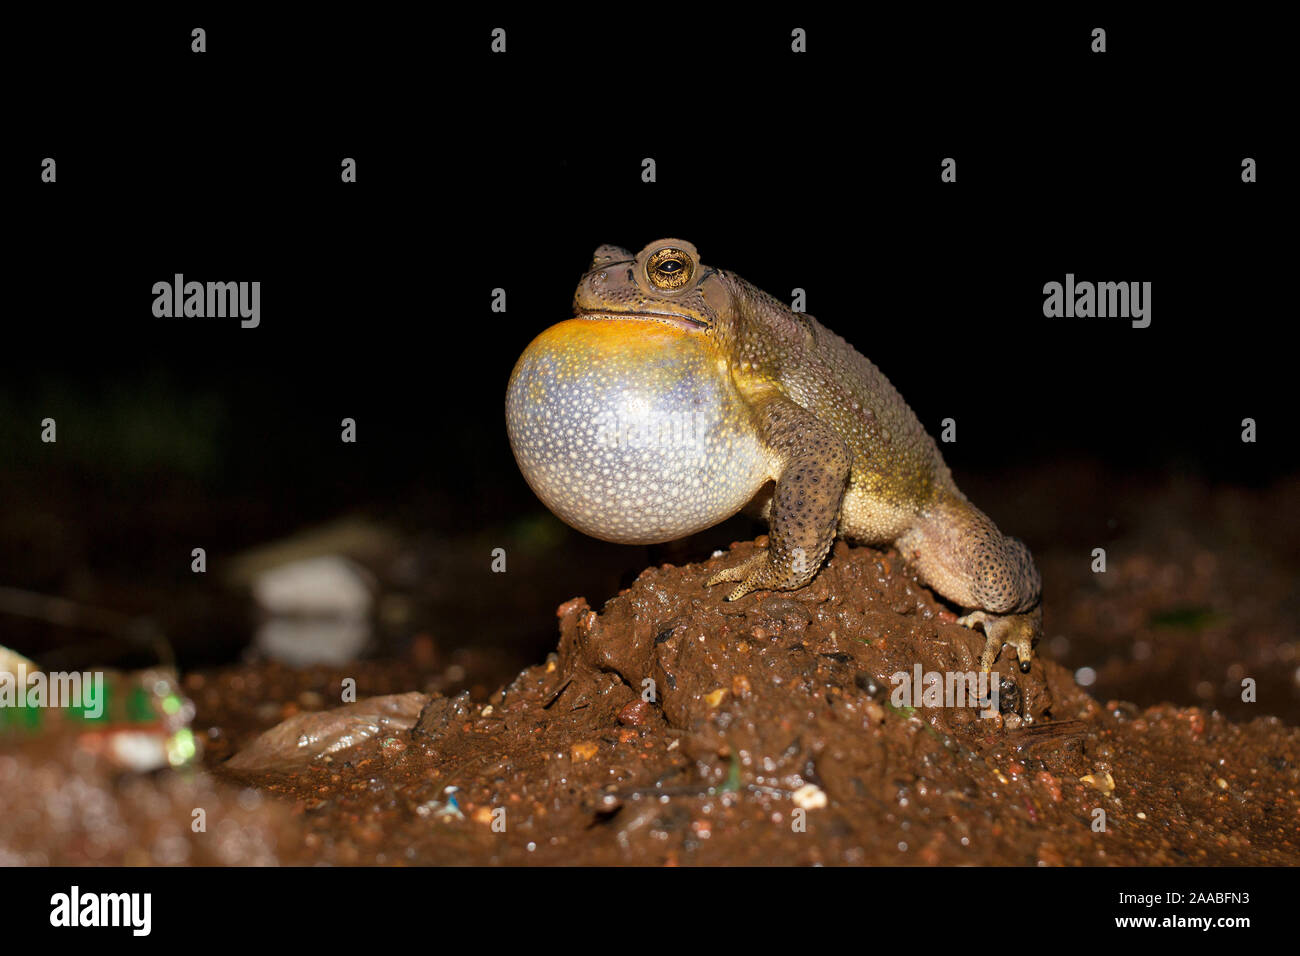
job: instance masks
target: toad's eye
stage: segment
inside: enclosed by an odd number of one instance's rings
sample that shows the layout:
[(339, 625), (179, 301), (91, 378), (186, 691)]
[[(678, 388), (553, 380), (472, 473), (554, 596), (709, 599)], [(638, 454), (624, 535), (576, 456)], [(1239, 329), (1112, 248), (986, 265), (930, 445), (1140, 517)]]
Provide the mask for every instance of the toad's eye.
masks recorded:
[(658, 288), (670, 291), (682, 288), (690, 281), (694, 271), (694, 262), (690, 255), (684, 251), (670, 247), (658, 250), (649, 257), (646, 264), (646, 274), (650, 282)]

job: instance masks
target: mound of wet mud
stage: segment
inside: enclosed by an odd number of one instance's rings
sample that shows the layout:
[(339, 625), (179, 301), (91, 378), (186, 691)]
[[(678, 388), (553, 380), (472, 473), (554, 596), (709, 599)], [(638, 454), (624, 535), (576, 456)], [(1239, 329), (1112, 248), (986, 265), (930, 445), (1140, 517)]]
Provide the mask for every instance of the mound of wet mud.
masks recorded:
[(560, 606), (558, 651), (480, 703), (469, 697), (411, 693), (362, 700), (338, 710), (300, 714), (251, 742), (215, 772), (230, 782), (289, 799), (303, 833), (292, 843), (320, 862), (635, 864), (1293, 864), (1299, 861), (1300, 733), (1271, 717), (1240, 725), (1199, 709), (1097, 702), (1076, 685), (1067, 671), (1040, 656), (1023, 675), (1008, 648), (996, 664), (996, 705), (923, 693), (933, 674), (943, 689), (960, 694), (965, 676), (975, 676), (983, 636), (964, 628), (892, 554), (840, 544), (810, 587), (791, 593), (757, 592), (731, 604), (705, 580), (753, 551), (750, 543), (700, 565), (651, 568), (597, 613), (580, 597)]

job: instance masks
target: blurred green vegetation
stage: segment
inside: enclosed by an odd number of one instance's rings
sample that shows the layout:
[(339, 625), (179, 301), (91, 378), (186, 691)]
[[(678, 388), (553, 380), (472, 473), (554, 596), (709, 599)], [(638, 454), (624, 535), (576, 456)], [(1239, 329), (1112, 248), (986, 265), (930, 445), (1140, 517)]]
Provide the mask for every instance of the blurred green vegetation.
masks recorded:
[[(53, 458), (63, 465), (127, 480), (162, 471), (207, 482), (219, 472), (229, 434), (230, 413), (225, 399), (217, 393), (194, 393), (159, 374), (126, 385), (121, 383), (90, 385), (68, 380), (43, 381), (33, 396), (0, 395), (0, 468), (47, 467)], [(41, 441), (43, 419), (55, 419), (57, 440), (54, 447)]]

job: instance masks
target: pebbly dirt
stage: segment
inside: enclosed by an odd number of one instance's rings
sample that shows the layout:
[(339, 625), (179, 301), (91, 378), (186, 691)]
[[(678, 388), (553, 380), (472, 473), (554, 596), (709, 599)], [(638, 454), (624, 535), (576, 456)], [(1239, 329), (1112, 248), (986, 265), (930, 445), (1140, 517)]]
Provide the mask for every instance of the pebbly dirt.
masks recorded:
[[(1233, 506), (1220, 495), (1206, 533), (1151, 534), (1168, 516), (1118, 522), (1108, 548), (1123, 572), (1106, 579), (1088, 572), (1088, 550), (1063, 530), (1058, 545), (1040, 550), (1048, 584), (1045, 638), (1028, 673), (1020, 673), (1008, 648), (997, 663), (998, 713), (922, 699), (899, 703), (893, 674), (974, 672), (982, 642), (890, 552), (841, 544), (810, 586), (794, 593), (761, 592), (729, 604), (703, 581), (754, 550), (751, 542), (698, 564), (652, 566), (597, 611), (578, 597), (558, 607), (559, 647), (543, 661), (516, 673), (508, 657), (488, 649), (443, 656), (428, 636), (416, 639), (405, 658), (296, 670), (266, 660), (188, 673), (182, 685), (198, 710), (194, 725), (205, 743), (202, 770), (125, 776), (60, 737), (38, 738), (0, 752), (0, 862), (114, 863), (552, 864), (1293, 865), (1300, 861), (1300, 730), (1295, 729), (1288, 585), (1293, 564), (1228, 532)], [(1075, 681), (1081, 654), (1093, 689), (1130, 686), (1141, 703), (1096, 698)], [(1258, 674), (1267, 705), (1239, 704), (1240, 674)], [(1224, 573), (1254, 597), (1234, 603), (1224, 598)], [(1251, 505), (1265, 510), (1295, 489), (1287, 486)], [(1215, 709), (1155, 701), (1212, 699)], [(1196, 491), (1163, 499), (1195, 508)], [(196, 808), (205, 811), (206, 832), (190, 827)], [(1271, 539), (1250, 523), (1252, 542)]]
[[(1097, 703), (1058, 665), (1038, 658), (1027, 675), (1002, 657), (1000, 715), (986, 719), (976, 707), (898, 707), (891, 699), (896, 671), (974, 672), (981, 638), (963, 627), (889, 554), (841, 545), (811, 587), (790, 595), (758, 594), (729, 605), (702, 584), (723, 562), (649, 569), (597, 614), (580, 597), (561, 606), (559, 651), (478, 705), (467, 695), (393, 698), (401, 718), (347, 754), (303, 760), (301, 726), (260, 739), (220, 770), (232, 780), (293, 800), (319, 859), (333, 862), (683, 864), (856, 863), (879, 864), (1285, 864), (1300, 860), (1300, 734), (1269, 717), (1241, 726), (1201, 709)], [(311, 728), (312, 752), (325, 750), (321, 740), (373, 725), (373, 715), (343, 712), (334, 728)]]

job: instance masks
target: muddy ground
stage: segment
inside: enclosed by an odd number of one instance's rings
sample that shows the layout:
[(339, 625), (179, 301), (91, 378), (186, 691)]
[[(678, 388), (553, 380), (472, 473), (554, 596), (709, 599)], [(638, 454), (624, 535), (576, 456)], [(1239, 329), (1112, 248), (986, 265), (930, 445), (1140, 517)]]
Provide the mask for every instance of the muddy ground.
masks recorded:
[[(1036, 548), (1047, 581), (1045, 637), (1029, 673), (1020, 673), (1008, 649), (998, 663), (998, 714), (984, 717), (977, 706), (918, 706), (895, 699), (893, 674), (974, 672), (981, 641), (890, 552), (841, 544), (810, 587), (788, 594), (761, 592), (729, 605), (703, 581), (753, 550), (751, 541), (699, 563), (652, 566), (601, 607), (577, 597), (558, 607), (558, 647), (520, 673), (508, 652), (473, 646), (449, 653), (428, 634), (415, 638), (401, 657), (298, 671), (268, 660), (194, 671), (182, 678), (204, 746), (201, 772), (122, 775), (57, 733), (10, 743), (0, 754), (0, 862), (539, 864), (1294, 864), (1300, 861), (1300, 732), (1297, 728), (1294, 518), (1287, 518), (1298, 488), (1294, 481), (1258, 493), (1214, 492), (1191, 484), (1164, 487), (1140, 508), (1117, 506), (1105, 540), (1109, 570), (1093, 572), (1089, 534), (1062, 529), (1054, 546)], [(339, 708), (346, 678), (355, 681), (356, 701)], [(1048, 476), (1027, 495), (1060, 493)], [(1242, 700), (1242, 680), (1255, 679), (1256, 700)], [(194, 808), (205, 810), (206, 831), (193, 833)]]

